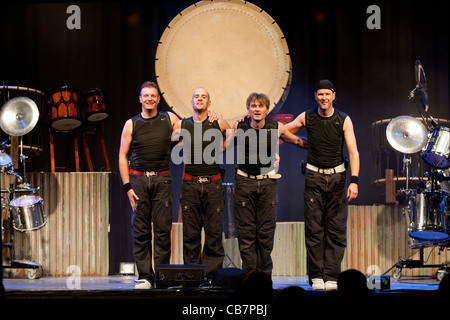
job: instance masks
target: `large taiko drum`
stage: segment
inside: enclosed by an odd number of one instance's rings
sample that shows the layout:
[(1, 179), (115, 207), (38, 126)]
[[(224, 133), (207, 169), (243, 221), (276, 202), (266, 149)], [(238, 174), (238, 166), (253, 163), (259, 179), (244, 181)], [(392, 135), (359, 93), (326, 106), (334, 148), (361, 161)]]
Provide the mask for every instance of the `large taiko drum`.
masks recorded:
[[(24, 154), (30, 157), (40, 156), (44, 151), (45, 131), (45, 127), (43, 119), (46, 119), (41, 115), (45, 114), (46, 108), (46, 95), (42, 92), (36, 89), (26, 87), (14, 86), (0, 86), (0, 107), (17, 98), (23, 99), (26, 98), (30, 99), (36, 104), (39, 115), (37, 122), (31, 131), (21, 136), (22, 138), (22, 146)], [(0, 141), (10, 140), (6, 132), (0, 131)], [(11, 145), (9, 142), (6, 146), (6, 151), (11, 152)]]
[(105, 119), (110, 116), (110, 112), (107, 108), (107, 105), (103, 94), (100, 89), (95, 89), (84, 94), (85, 106), (85, 117), (87, 121), (92, 122), (97, 122), (101, 121)]
[(282, 32), (272, 17), (262, 9), (246, 1), (235, 0), (200, 1), (185, 9), (173, 19), (163, 33), (157, 48), (155, 62), (155, 70), (159, 87), (166, 102), (179, 117), (190, 117), (193, 112), (190, 102), (194, 91), (199, 87), (203, 87), (210, 93), (211, 107), (218, 115), (231, 124), (238, 118), (247, 113), (246, 100), (251, 92), (267, 93), (271, 102), (270, 111), (276, 112), (286, 99), (291, 81), (292, 69), (288, 46)]
[(81, 126), (82, 121), (81, 112), (81, 91), (75, 87), (65, 86), (60, 88), (52, 90), (49, 95), (49, 103), (50, 113), (49, 111), (50, 118), (49, 125), (54, 129), (60, 131), (67, 131), (75, 129)]

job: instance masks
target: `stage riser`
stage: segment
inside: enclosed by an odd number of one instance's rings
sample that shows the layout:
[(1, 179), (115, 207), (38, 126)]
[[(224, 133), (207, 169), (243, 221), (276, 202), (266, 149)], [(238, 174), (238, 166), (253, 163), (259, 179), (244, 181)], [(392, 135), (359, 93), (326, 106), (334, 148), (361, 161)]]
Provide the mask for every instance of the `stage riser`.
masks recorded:
[[(110, 246), (111, 237), (116, 237), (109, 233), (110, 209), (110, 173), (31, 173), (28, 180), (33, 187), (41, 187), (40, 195), (44, 200), (44, 211), (47, 217), (47, 225), (39, 230), (26, 233), (15, 232), (15, 240), (16, 260), (30, 260), (40, 263), (43, 267), (45, 276), (68, 276), (68, 266), (76, 265), (84, 276), (104, 276), (109, 274), (110, 266), (110, 250), (118, 249)], [(368, 273), (373, 270), (383, 273), (392, 267), (398, 261), (405, 258), (418, 259), (417, 249), (411, 249), (408, 243), (407, 221), (400, 206), (372, 205), (374, 206), (349, 206), (347, 241), (347, 247), (342, 265), (343, 270), (352, 268)], [(278, 222), (275, 234), (274, 250), (272, 256), (274, 263), (273, 276), (306, 276), (306, 251), (304, 243), (304, 222)], [(182, 251), (182, 223), (173, 223), (171, 264), (183, 264)], [(227, 255), (223, 265), (233, 267), (241, 267), (237, 239), (224, 239), (224, 245)], [(427, 265), (450, 262), (450, 254), (447, 249), (439, 254), (438, 247), (423, 250)], [(437, 269), (425, 268), (403, 269), (402, 275), (434, 275)], [(6, 189), (13, 180), (9, 175), (1, 174), (1, 188)], [(113, 242), (118, 246), (129, 246), (129, 238)], [(126, 217), (127, 222), (129, 212), (123, 212)], [(125, 224), (124, 228), (130, 227)]]

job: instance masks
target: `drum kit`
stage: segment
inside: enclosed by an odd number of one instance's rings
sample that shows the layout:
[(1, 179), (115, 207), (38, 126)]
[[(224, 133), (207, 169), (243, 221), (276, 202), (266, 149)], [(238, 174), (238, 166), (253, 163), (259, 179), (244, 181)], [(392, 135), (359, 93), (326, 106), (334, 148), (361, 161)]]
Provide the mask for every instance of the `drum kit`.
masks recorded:
[[(2, 211), (6, 209), (10, 214), (11, 219), (8, 219), (13, 227), (9, 231), (15, 230), (21, 232), (28, 232), (38, 230), (44, 227), (47, 221), (43, 208), (43, 200), (39, 195), (39, 188), (32, 188), (27, 181), (26, 174), (26, 156), (23, 151), (23, 136), (27, 134), (34, 129), (39, 119), (39, 110), (37, 104), (32, 99), (23, 96), (18, 96), (7, 101), (0, 110), (0, 126), (2, 130), (11, 136), (20, 137), (20, 160), (23, 166), (23, 177), (14, 172), (13, 162), (10, 156), (5, 152), (6, 142), (1, 144), (0, 153), (0, 165), (1, 173), (5, 173), (9, 175), (13, 175), (20, 184), (12, 183), (9, 189), (1, 189), (1, 194), (8, 194), (8, 197), (1, 197)], [(14, 259), (13, 232), (9, 237), (10, 243), (3, 245), (10, 248), (11, 263), (9, 267), (16, 268), (29, 268), (28, 277), (33, 278), (36, 276), (38, 268), (42, 268), (39, 264), (31, 261), (20, 261)], [(5, 230), (2, 223), (2, 242), (3, 244)]]
[[(408, 230), (411, 248), (420, 248), (421, 261), (404, 260), (399, 262), (395, 265), (394, 277), (399, 279), (402, 268), (423, 267), (441, 267), (438, 271), (438, 278), (443, 276), (442, 269), (446, 270), (446, 265), (423, 265), (423, 248), (437, 246), (444, 248), (450, 245), (450, 190), (449, 186), (450, 176), (450, 129), (439, 125), (430, 115), (426, 114), (431, 121), (429, 125), (420, 107), (426, 112), (429, 110), (428, 93), (424, 70), (418, 59), (415, 63), (416, 86), (410, 93), (409, 99), (417, 105), (424, 122), (409, 116), (400, 116), (391, 120), (386, 129), (386, 137), (392, 148), (404, 154), (404, 166), (406, 173), (406, 188), (399, 190), (399, 194), (406, 196), (408, 200), (408, 205), (403, 212), (409, 221)], [(416, 189), (409, 189), (409, 167), (412, 160), (406, 156), (421, 152), (421, 159), (429, 169), (425, 175), (427, 181), (419, 181)]]
[[(2, 243), (6, 240), (11, 242), (3, 245), (10, 248), (11, 265), (6, 267), (28, 269), (28, 275), (30, 279), (36, 277), (37, 269), (42, 269), (41, 265), (32, 261), (20, 261), (14, 259), (13, 230), (24, 233), (40, 230), (47, 224), (47, 218), (44, 211), (44, 201), (39, 195), (40, 187), (34, 188), (27, 182), (26, 166), (28, 155), (40, 155), (43, 151), (42, 135), (43, 135), (40, 118), (42, 105), (48, 106), (48, 125), (51, 132), (69, 132), (78, 128), (83, 124), (83, 118), (88, 123), (95, 126), (103, 120), (110, 116), (111, 112), (107, 109), (107, 105), (101, 90), (97, 89), (87, 92), (83, 92), (77, 88), (67, 85), (51, 90), (46, 95), (38, 90), (29, 88), (9, 86), (0, 86), (0, 98), (4, 104), (0, 110), (0, 127), (2, 131), (11, 137), (11, 143), (6, 142), (0, 143), (0, 172), (14, 177), (15, 182), (7, 188), (1, 188), (1, 205), (2, 213), (7, 212), (6, 216), (9, 223), (7, 227), (8, 239), (5, 238), (5, 229), (2, 222)], [(13, 143), (13, 138), (19, 139), (19, 155), (17, 160), (22, 164), (23, 175), (16, 173), (14, 167), (15, 160), (6, 152), (10, 150), (11, 154), (17, 151), (17, 142)]]

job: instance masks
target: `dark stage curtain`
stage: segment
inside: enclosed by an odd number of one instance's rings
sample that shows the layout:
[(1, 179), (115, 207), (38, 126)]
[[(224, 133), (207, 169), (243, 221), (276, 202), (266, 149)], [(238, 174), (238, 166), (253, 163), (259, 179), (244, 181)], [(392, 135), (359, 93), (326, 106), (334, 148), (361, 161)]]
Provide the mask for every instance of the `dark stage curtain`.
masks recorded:
[[(374, 167), (371, 128), (372, 122), (404, 115), (420, 116), (416, 107), (408, 99), (408, 94), (415, 87), (414, 62), (417, 58), (422, 62), (427, 76), (431, 108), (429, 113), (436, 118), (449, 119), (448, 78), (448, 25), (444, 3), (432, 1), (418, 3), (411, 1), (337, 1), (255, 1), (254, 3), (270, 14), (279, 25), (287, 40), (293, 65), (292, 83), (287, 100), (278, 112), (297, 115), (314, 105), (313, 86), (317, 80), (327, 78), (334, 82), (337, 93), (336, 107), (349, 114), (353, 121), (361, 158), (360, 194), (353, 204), (367, 204), (382, 203), (385, 199), (372, 184)], [(69, 15), (66, 10), (70, 3), (51, 2), (39, 4), (20, 2), (3, 2), (0, 6), (0, 81), (9, 86), (23, 86), (45, 91), (64, 85), (71, 85), (87, 91), (100, 87), (104, 92), (113, 116), (104, 121), (104, 132), (113, 173), (118, 171), (117, 158), (122, 127), (126, 120), (140, 111), (138, 96), (140, 83), (155, 78), (154, 59), (159, 39), (170, 20), (195, 1), (87, 2), (77, 3), (81, 10), (81, 29), (68, 30), (66, 23)], [(300, 172), (300, 160), (306, 159), (306, 152), (287, 145), (281, 145), (281, 172), (283, 176), (278, 185), (278, 221), (292, 221), (303, 220), (303, 194), (304, 179)], [(366, 22), (370, 16), (366, 9), (375, 3), (381, 10), (381, 29), (368, 30)], [(48, 151), (36, 161), (36, 170), (49, 171)], [(174, 221), (178, 215), (179, 188), (174, 186)], [(102, 161), (99, 151), (94, 160), (94, 166), (101, 166)], [(163, 99), (160, 108), (168, 109)], [(173, 168), (177, 175), (181, 168)]]

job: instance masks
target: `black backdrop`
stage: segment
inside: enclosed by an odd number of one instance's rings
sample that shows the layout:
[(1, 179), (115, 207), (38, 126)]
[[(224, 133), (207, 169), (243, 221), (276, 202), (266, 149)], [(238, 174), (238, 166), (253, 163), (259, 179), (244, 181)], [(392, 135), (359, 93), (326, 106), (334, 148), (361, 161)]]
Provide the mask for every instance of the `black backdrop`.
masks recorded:
[[(444, 1), (424, 1), (419, 3), (410, 1), (281, 1), (253, 1), (277, 22), (287, 39), (293, 66), (292, 83), (287, 100), (278, 112), (296, 115), (314, 105), (312, 89), (317, 80), (327, 78), (334, 82), (337, 93), (336, 107), (349, 114), (353, 120), (361, 158), (360, 195), (352, 204), (371, 204), (384, 202), (384, 195), (372, 185), (375, 168), (371, 130), (372, 122), (404, 115), (420, 116), (416, 106), (406, 98), (415, 85), (414, 62), (417, 58), (422, 62), (427, 77), (431, 107), (429, 113), (436, 118), (449, 119), (448, 46), (448, 23)], [(69, 30), (66, 26), (68, 3), (52, 2), (39, 4), (13, 1), (0, 4), (0, 80), (4, 85), (29, 87), (44, 91), (67, 84), (87, 91), (97, 88), (103, 89), (113, 115), (103, 123), (109, 158), (117, 184), (119, 184), (117, 159), (121, 132), (124, 122), (140, 111), (138, 97), (140, 85), (144, 80), (155, 80), (154, 59), (158, 42), (165, 28), (176, 15), (196, 1), (78, 2), (81, 12), (81, 30)], [(292, 221), (303, 220), (303, 179), (299, 167), (300, 160), (306, 158), (306, 152), (289, 145), (281, 145), (281, 170), (283, 177), (278, 186), (278, 221)], [(370, 15), (366, 12), (368, 5), (378, 5), (381, 11), (381, 29), (368, 30), (366, 22)], [(45, 153), (37, 159), (32, 159), (34, 170), (49, 171), (48, 144), (45, 140)], [(176, 177), (174, 187), (174, 218), (176, 222), (180, 179)], [(94, 167), (101, 171), (103, 161), (98, 151), (94, 157)], [(179, 178), (180, 168), (174, 167), (174, 175)], [(162, 100), (160, 109), (167, 109), (166, 103)]]

